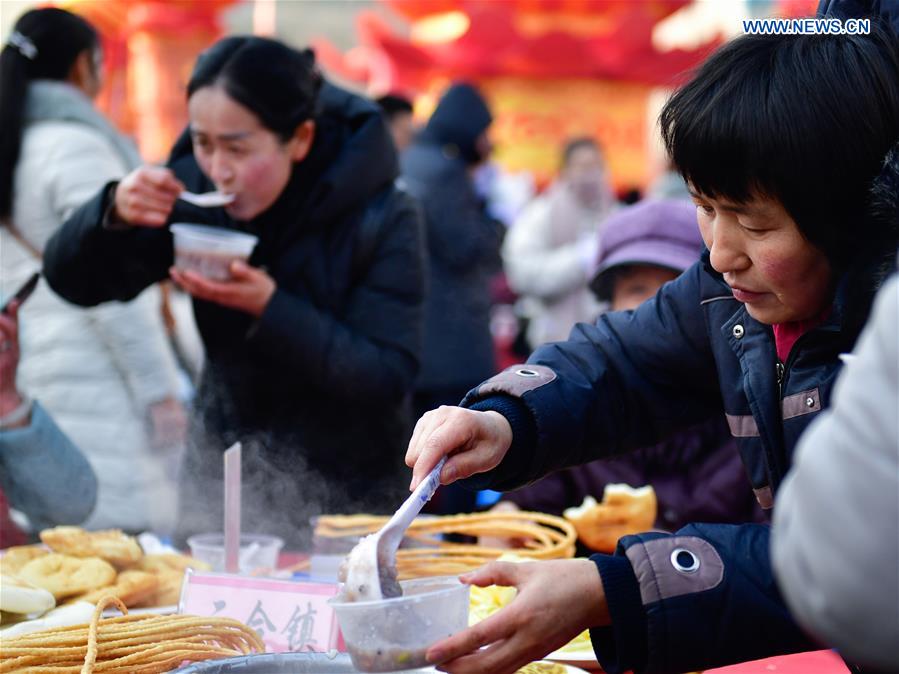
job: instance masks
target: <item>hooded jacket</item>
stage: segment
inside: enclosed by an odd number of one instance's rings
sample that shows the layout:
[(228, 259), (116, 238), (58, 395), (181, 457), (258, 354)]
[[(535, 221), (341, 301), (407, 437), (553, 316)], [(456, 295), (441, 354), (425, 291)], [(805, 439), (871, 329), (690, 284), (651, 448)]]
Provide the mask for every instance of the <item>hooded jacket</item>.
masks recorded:
[(441, 99), (426, 128), (402, 156), (402, 178), (404, 186), (421, 203), (426, 226), (429, 263), (429, 276), (422, 369), (416, 387), (419, 392), (456, 391), (456, 401), (475, 383), (495, 373), (493, 345), (489, 327), (490, 313), (489, 278), (502, 267), (499, 255), (500, 236), (498, 225), (485, 214), (468, 173), (471, 164), (477, 162), (476, 140), (489, 126), (491, 118), (485, 103), (476, 90), (467, 85), (454, 85)]
[[(553, 470), (609, 456), (653, 443), (681, 428), (704, 419), (726, 417), (759, 504), (769, 509), (790, 464), (798, 437), (830, 402), (835, 379), (842, 366), (840, 355), (851, 351), (869, 311), (874, 293), (895, 261), (895, 231), (892, 245), (872, 252), (860, 266), (847, 270), (838, 285), (830, 318), (798, 339), (786, 364), (778, 363), (771, 327), (754, 320), (711, 266), (707, 249), (698, 262), (634, 311), (604, 314), (595, 325), (579, 324), (568, 341), (538, 348), (525, 366), (514, 366), (470, 391), (462, 406), (503, 413), (512, 425), (514, 442), (498, 467), (468, 481), (471, 486), (504, 490), (529, 482)], [(594, 555), (610, 611), (611, 625), (591, 630), (592, 643), (604, 671), (615, 674), (629, 670), (672, 674), (818, 648), (794, 621), (776, 585), (769, 556), (769, 525), (691, 524), (672, 534), (653, 532), (621, 538), (614, 555)]]
[[(236, 440), (244, 441), (244, 528), (279, 534), (295, 545), (307, 544), (309, 518), (322, 512), (387, 511), (399, 496), (402, 458), (409, 425), (405, 402), (418, 368), (421, 338), (424, 264), (420, 221), (413, 201), (393, 186), (397, 171), (396, 154), (380, 113), (372, 103), (327, 84), (321, 89), (314, 144), (306, 160), (296, 165), (287, 186), (273, 206), (250, 222), (235, 222), (221, 209), (201, 209), (178, 202), (168, 221), (197, 222), (248, 231), (260, 237), (249, 264), (266, 268), (278, 286), (260, 319), (210, 302), (194, 300), (194, 311), (208, 356), (198, 389), (191, 444), (182, 473), (181, 520), (182, 534), (221, 524), (221, 452)], [(128, 299), (148, 284), (165, 277), (174, 257), (170, 230), (135, 227), (115, 232), (101, 224), (111, 190), (105, 189), (70, 218), (48, 245), (45, 268), (50, 285), (71, 302), (88, 305), (107, 299)], [(203, 192), (214, 188), (193, 159), (189, 140), (181, 139), (168, 163), (190, 191)], [(372, 253), (359, 262), (360, 225), (372, 217), (379, 221)]]

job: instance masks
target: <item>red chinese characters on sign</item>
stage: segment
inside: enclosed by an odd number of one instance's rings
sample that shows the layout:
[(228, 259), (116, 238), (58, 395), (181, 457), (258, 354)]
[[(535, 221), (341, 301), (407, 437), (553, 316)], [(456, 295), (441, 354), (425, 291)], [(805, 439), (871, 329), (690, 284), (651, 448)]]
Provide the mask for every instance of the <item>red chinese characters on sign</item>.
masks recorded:
[(334, 611), (326, 602), (337, 593), (337, 584), (247, 577), (225, 574), (201, 573), (189, 573), (185, 581), (178, 612), (203, 616), (224, 616), (239, 620), (256, 631), (265, 643), (267, 652), (307, 652), (330, 653), (344, 650)]

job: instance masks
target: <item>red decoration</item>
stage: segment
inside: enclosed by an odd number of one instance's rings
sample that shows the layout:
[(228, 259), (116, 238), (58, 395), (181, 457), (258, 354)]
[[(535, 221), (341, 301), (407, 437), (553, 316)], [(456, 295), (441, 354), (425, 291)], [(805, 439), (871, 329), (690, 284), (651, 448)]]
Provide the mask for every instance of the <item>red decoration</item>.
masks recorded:
[[(363, 59), (358, 49), (342, 57), (327, 45), (317, 44), (322, 62), (330, 69), (352, 79), (377, 83), (390, 89), (423, 89), (435, 76), (476, 81), (486, 77), (506, 76), (534, 78), (596, 78), (659, 85), (674, 85), (681, 81), (685, 73), (702, 61), (719, 42), (689, 51), (657, 52), (652, 43), (652, 28), (661, 20), (687, 4), (689, 0), (665, 0), (629, 2), (618, 0), (506, 0), (498, 3), (479, 0), (433, 0), (425, 3), (412, 0), (385, 0), (388, 6), (412, 22), (412, 37), (401, 36), (386, 21), (373, 12), (360, 13), (357, 21)], [(427, 43), (415, 40), (416, 25), (454, 13), (469, 25), (459, 36), (442, 43)]]

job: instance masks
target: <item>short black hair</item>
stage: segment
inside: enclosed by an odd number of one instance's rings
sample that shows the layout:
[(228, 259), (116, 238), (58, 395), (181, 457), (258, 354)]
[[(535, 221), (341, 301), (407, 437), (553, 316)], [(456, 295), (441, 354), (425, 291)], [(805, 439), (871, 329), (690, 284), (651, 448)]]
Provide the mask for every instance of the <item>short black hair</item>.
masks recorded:
[(254, 113), (263, 125), (284, 140), (290, 139), (300, 124), (314, 117), (317, 111), (318, 94), (322, 84), (322, 78), (315, 66), (314, 53), (310, 50), (298, 51), (276, 40), (251, 36), (232, 36), (220, 40), (199, 56), (192, 73), (187, 90), (188, 98), (203, 87), (221, 85), (230, 97)]
[(567, 140), (563, 146), (561, 167), (567, 167), (573, 154), (580, 149), (585, 148), (592, 149), (601, 154), (602, 150), (599, 144), (594, 138), (587, 136), (579, 136)]
[(376, 103), (380, 108), (385, 116), (391, 120), (396, 116), (400, 114), (413, 114), (413, 105), (409, 100), (401, 96), (393, 94), (388, 94), (376, 99)]
[(743, 35), (720, 48), (701, 67), (695, 77), (665, 104), (660, 118), (662, 137), (676, 168), (697, 192), (713, 197), (723, 197), (741, 204), (756, 195), (774, 198), (782, 204), (808, 240), (824, 252), (837, 272), (847, 267), (864, 246), (896, 246), (897, 233), (874, 228), (862, 231), (870, 186), (892, 144), (899, 138), (899, 47), (895, 36), (873, 22), (870, 35)]

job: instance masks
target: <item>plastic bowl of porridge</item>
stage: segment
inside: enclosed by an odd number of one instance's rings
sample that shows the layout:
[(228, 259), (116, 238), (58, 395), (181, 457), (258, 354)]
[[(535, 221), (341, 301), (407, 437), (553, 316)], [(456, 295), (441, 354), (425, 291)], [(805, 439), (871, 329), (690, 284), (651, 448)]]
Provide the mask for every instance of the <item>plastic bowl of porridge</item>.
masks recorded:
[(175, 266), (179, 269), (192, 271), (212, 280), (225, 281), (231, 279), (230, 264), (236, 260), (246, 261), (249, 257), (258, 241), (256, 236), (242, 232), (210, 226), (186, 223), (177, 223), (170, 226), (174, 238)]
[(401, 582), (404, 596), (376, 601), (348, 602), (341, 594), (328, 601), (334, 609), (347, 649), (356, 668), (364, 672), (387, 672), (424, 667), (429, 665), (424, 655), (433, 644), (466, 628), (468, 624), (469, 588), (454, 576), (415, 579)]

